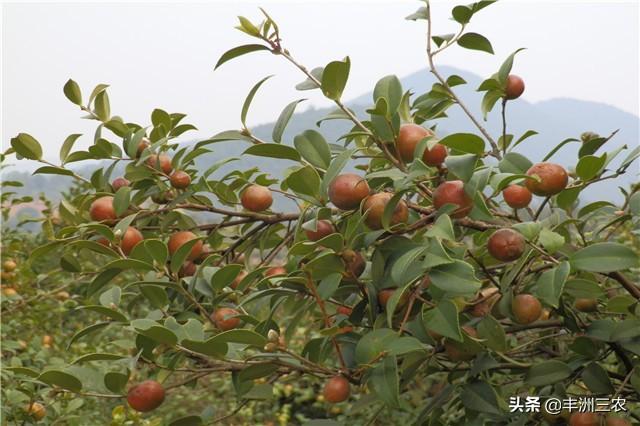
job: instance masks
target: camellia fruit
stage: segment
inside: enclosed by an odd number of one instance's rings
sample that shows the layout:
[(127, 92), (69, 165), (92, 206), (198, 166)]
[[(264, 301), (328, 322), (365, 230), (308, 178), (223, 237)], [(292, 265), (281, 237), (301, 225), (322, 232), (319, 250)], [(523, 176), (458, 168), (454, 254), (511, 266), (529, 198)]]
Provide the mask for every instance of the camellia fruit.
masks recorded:
[(388, 288), (379, 291), (377, 296), (379, 304), (384, 307), (387, 305), (389, 299), (392, 297), (396, 290), (396, 288)]
[(191, 261), (186, 261), (181, 267), (178, 272), (178, 276), (182, 278), (183, 277), (189, 277), (194, 275), (197, 271), (197, 267), (195, 263)]
[(597, 299), (593, 298), (577, 298), (574, 303), (576, 310), (583, 312), (594, 312), (598, 310), (598, 303)]
[(223, 307), (216, 310), (211, 316), (212, 321), (213, 321), (217, 328), (223, 331), (226, 331), (237, 328), (240, 323), (240, 318), (235, 317), (240, 313), (236, 310), (231, 308), (227, 308)]
[(115, 179), (114, 179), (111, 185), (114, 191), (115, 192), (116, 192), (121, 188), (130, 186), (130, 181), (123, 177), (119, 177)]
[(231, 288), (235, 290), (241, 282), (248, 274), (245, 270), (241, 270), (231, 283), (230, 286)]
[(593, 412), (583, 412), (585, 413), (578, 412), (574, 412), (571, 416), (569, 422), (570, 426), (600, 426), (600, 419), (599, 415)]
[(505, 228), (496, 231), (489, 237), (487, 244), (487, 248), (490, 255), (496, 259), (505, 262), (509, 262), (520, 258), (526, 247), (526, 242), (524, 237), (518, 232), (514, 230)]
[(17, 267), (16, 261), (9, 259), (7, 260), (6, 260), (2, 263), (2, 267), (5, 272), (13, 272)]
[(340, 209), (345, 210), (352, 210), (358, 208), (363, 200), (369, 195), (370, 191), (369, 185), (365, 179), (355, 174), (350, 173), (347, 173), (336, 176), (330, 184), (328, 190), (328, 195), (331, 202)]
[(149, 148), (150, 144), (148, 140), (149, 139), (144, 138), (139, 142), (136, 153), (136, 157), (139, 158), (142, 154), (145, 149)]
[[(444, 340), (444, 349), (447, 356), (452, 362), (469, 361), (475, 357), (475, 352), (471, 350), (463, 343), (455, 341), (448, 338)], [(477, 337), (477, 333), (475, 329), (469, 326), (463, 326), (462, 329), (468, 336), (476, 338)]]
[(453, 204), (459, 207), (449, 215), (454, 218), (462, 218), (468, 215), (473, 207), (473, 201), (466, 193), (464, 189), (464, 183), (460, 180), (446, 181), (439, 185), (433, 192), (433, 204), (436, 209), (439, 209), (447, 204)]
[(246, 209), (255, 212), (260, 212), (268, 209), (273, 204), (273, 198), (270, 190), (266, 187), (255, 184), (251, 184), (242, 192), (241, 199), (241, 204)]
[(627, 420), (621, 417), (607, 416), (605, 424), (607, 426), (631, 426), (631, 423)]
[[(363, 205), (363, 213), (367, 214), (364, 220), (366, 225), (371, 229), (376, 230), (383, 228), (382, 220), (385, 208), (387, 204), (394, 195), (390, 193), (385, 192), (379, 193), (367, 197)], [(396, 205), (389, 221), (389, 227), (400, 223), (405, 223), (408, 219), (408, 209), (406, 203), (400, 199)]]
[(323, 392), (324, 399), (328, 402), (333, 403), (337, 403), (342, 402), (348, 399), (350, 395), (350, 385), (348, 381), (345, 377), (341, 376), (334, 376), (328, 380), (325, 384)]
[(342, 258), (345, 263), (346, 269), (346, 279), (357, 279), (363, 273), (366, 268), (366, 261), (362, 254), (351, 249), (343, 250)]
[(516, 99), (521, 96), (525, 89), (525, 87), (523, 79), (516, 75), (510, 74), (507, 78), (506, 82), (505, 91), (505, 98), (509, 100)]
[(268, 277), (276, 276), (281, 275), (287, 275), (287, 270), (282, 266), (275, 266), (271, 267), (265, 271), (265, 276)]
[(346, 316), (350, 316), (352, 312), (352, 308), (345, 306), (342, 305), (338, 306), (336, 310), (337, 312), (338, 313)]
[(174, 171), (170, 176), (170, 182), (173, 188), (180, 189), (184, 189), (189, 186), (191, 182), (191, 178), (189, 174), (183, 171)]
[(173, 168), (172, 169), (171, 158), (166, 154), (162, 153), (160, 154), (151, 156), (146, 160), (146, 164), (151, 167), (157, 170), (161, 170), (164, 174), (168, 175), (172, 172)]
[(143, 240), (144, 238), (141, 232), (137, 229), (133, 227), (129, 226), (125, 232), (123, 237), (120, 243), (120, 247), (125, 255), (129, 255), (135, 246)]
[[(195, 234), (189, 231), (180, 231), (171, 235), (169, 239), (168, 244), (169, 253), (172, 255), (183, 245), (189, 241), (198, 238)], [(201, 255), (203, 247), (203, 243), (200, 239), (192, 248), (186, 260), (193, 260), (197, 258)]]
[(542, 311), (542, 306), (539, 300), (531, 294), (519, 294), (513, 298), (512, 305), (512, 313), (517, 323), (522, 324), (528, 324), (532, 323), (540, 318)]
[(541, 163), (538, 163), (529, 168), (526, 173), (527, 175), (537, 177), (539, 181), (535, 179), (526, 179), (525, 184), (528, 189), (533, 193), (540, 196), (551, 196), (557, 194), (566, 188), (568, 181), (568, 175), (564, 167), (553, 163), (545, 162)]
[(518, 185), (510, 185), (501, 192), (505, 201), (510, 207), (516, 209), (525, 208), (529, 205), (532, 200), (532, 193), (525, 187)]
[(429, 166), (439, 166), (443, 164), (448, 154), (447, 147), (437, 142), (433, 147), (425, 149), (422, 159), (425, 164)]
[(25, 408), (25, 412), (35, 420), (38, 421), (43, 419), (46, 415), (46, 408), (41, 404), (37, 402), (34, 402), (30, 404), (27, 404)]
[(113, 204), (113, 196), (103, 196), (93, 201), (89, 209), (89, 214), (92, 220), (97, 221), (114, 221), (117, 217)]
[(327, 220), (317, 220), (316, 223), (316, 230), (305, 229), (305, 234), (310, 241), (317, 241), (322, 239), (336, 232), (335, 228), (331, 222)]
[(127, 401), (129, 406), (133, 409), (139, 412), (148, 412), (154, 410), (162, 404), (165, 398), (165, 392), (163, 387), (159, 382), (152, 380), (146, 380), (130, 388), (127, 395)]
[(434, 134), (431, 131), (419, 125), (412, 123), (400, 125), (399, 133), (396, 142), (397, 151), (404, 162), (413, 162), (415, 150), (421, 140)]

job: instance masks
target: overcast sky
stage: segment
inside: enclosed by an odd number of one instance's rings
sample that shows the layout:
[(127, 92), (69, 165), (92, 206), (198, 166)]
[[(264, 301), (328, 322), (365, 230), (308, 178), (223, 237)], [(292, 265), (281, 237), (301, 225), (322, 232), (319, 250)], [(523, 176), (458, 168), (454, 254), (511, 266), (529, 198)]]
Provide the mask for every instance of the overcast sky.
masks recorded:
[[(230, 48), (253, 41), (235, 29), (237, 14), (259, 20), (258, 6), (264, 6), (279, 24), (285, 45), (298, 60), (311, 68), (350, 55), (353, 64), (344, 99), (353, 98), (371, 89), (379, 77), (393, 73), (401, 77), (425, 67), (424, 23), (403, 20), (423, 3), (416, 1), (273, 1), (251, 2), (233, 1), (210, 3), (4, 3), (2, 9), (2, 146), (6, 149), (12, 136), (24, 130), (43, 142), (47, 158), (56, 162), (60, 145), (68, 133), (85, 133), (77, 147), (86, 147), (91, 143), (96, 122), (79, 119), (81, 113), (62, 95), (62, 86), (69, 77), (79, 82), (86, 100), (95, 83), (110, 83), (111, 111), (127, 120), (149, 125), (151, 110), (156, 107), (189, 114), (186, 120), (201, 129), (189, 137), (207, 137), (220, 131), (239, 127), (239, 113), (245, 95), (255, 82), (269, 74), (277, 74), (260, 90), (248, 116), (251, 125), (274, 121), (285, 104), (300, 97), (309, 97), (305, 107), (329, 105), (318, 93), (296, 91), (293, 86), (302, 79), (298, 71), (277, 56), (261, 53), (241, 57), (213, 72), (213, 66), (221, 54)], [(608, 103), (638, 116), (639, 36), (639, 1), (499, 1), (474, 16), (468, 30), (485, 34), (492, 42), (496, 55), (454, 48), (437, 57), (438, 63), (459, 67), (485, 77), (493, 73), (508, 54), (521, 46), (529, 49), (517, 56), (513, 72), (522, 76), (527, 84), (524, 98), (534, 102), (560, 96)], [(451, 6), (462, 2), (433, 2), (434, 34), (453, 32), (457, 25), (449, 19)]]

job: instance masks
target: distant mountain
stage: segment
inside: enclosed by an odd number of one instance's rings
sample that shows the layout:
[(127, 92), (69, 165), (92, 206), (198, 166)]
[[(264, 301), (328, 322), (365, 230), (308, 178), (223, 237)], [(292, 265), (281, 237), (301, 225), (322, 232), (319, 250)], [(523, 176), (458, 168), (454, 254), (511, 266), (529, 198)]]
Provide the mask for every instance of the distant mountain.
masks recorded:
[[(555, 99), (534, 103), (521, 98), (517, 101), (510, 102), (507, 109), (508, 131), (517, 137), (529, 129), (539, 132), (515, 149), (535, 161), (540, 160), (554, 146), (566, 138), (579, 136), (583, 131), (592, 131), (602, 135), (607, 135), (619, 128), (618, 134), (603, 148), (609, 151), (625, 144), (630, 148), (637, 146), (640, 140), (640, 121), (638, 117), (607, 104), (573, 99)], [(17, 191), (23, 195), (33, 195), (44, 192), (51, 196), (58, 194), (68, 183), (70, 178), (55, 176), (31, 176), (27, 172), (4, 172), (3, 180), (19, 180), (25, 183), (25, 187)], [(457, 68), (442, 66), (439, 71), (445, 76), (457, 74), (467, 81), (466, 85), (457, 86), (455, 90), (477, 116), (481, 117), (479, 108), (482, 94), (475, 91), (483, 79), (477, 75)], [(317, 128), (316, 123), (335, 108), (311, 108), (294, 114), (283, 136), (284, 143), (292, 145), (293, 137), (306, 129)], [(221, 168), (216, 175), (235, 169), (255, 166), (275, 176), (281, 176), (284, 169), (293, 164), (289, 162), (245, 155), (238, 161)], [(634, 173), (627, 174), (616, 181), (606, 181), (593, 186), (585, 195), (586, 200), (606, 199), (611, 201), (621, 199), (617, 186), (625, 185), (638, 180), (637, 166)], [(204, 168), (225, 157), (239, 157), (247, 146), (244, 142), (232, 141), (210, 145), (212, 153), (198, 157), (198, 166)], [(437, 129), (440, 136), (460, 132), (477, 132), (474, 126), (458, 107), (454, 106), (447, 111), (449, 117), (439, 121)], [(426, 69), (409, 75), (401, 79), (404, 89), (410, 89), (415, 93), (422, 93), (430, 88), (435, 79)], [(329, 142), (334, 142), (352, 127), (348, 122), (340, 120), (322, 122), (319, 130)], [(551, 159), (570, 168), (575, 166), (578, 144), (568, 144)], [(360, 96), (347, 103), (360, 117), (366, 117), (364, 112), (373, 102), (371, 92)], [(483, 124), (497, 138), (502, 130), (498, 105)], [(253, 130), (256, 135), (269, 141), (274, 123), (256, 126)], [(79, 169), (80, 174), (89, 174), (88, 170)]]

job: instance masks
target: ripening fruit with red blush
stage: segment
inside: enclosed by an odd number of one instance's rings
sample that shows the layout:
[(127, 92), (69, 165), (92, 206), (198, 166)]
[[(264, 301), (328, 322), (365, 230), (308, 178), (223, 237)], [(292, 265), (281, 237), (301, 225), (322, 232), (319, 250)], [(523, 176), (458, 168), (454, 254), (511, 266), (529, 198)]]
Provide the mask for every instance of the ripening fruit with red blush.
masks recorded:
[(260, 212), (268, 209), (273, 204), (273, 198), (270, 190), (266, 187), (255, 184), (251, 184), (242, 192), (241, 199), (241, 204), (246, 209), (255, 212)]
[(114, 191), (115, 192), (116, 192), (121, 188), (130, 186), (130, 181), (123, 177), (119, 177), (115, 179), (114, 179), (111, 185)]
[(505, 262), (513, 261), (521, 257), (526, 247), (526, 242), (524, 237), (518, 232), (514, 230), (505, 228), (495, 231), (489, 238), (487, 244), (487, 248), (490, 255), (496, 259)]
[(336, 310), (337, 312), (338, 313), (346, 316), (350, 316), (352, 312), (352, 308), (345, 306), (339, 305)]
[(542, 306), (539, 300), (535, 296), (528, 294), (519, 294), (513, 298), (512, 305), (512, 313), (517, 323), (522, 324), (528, 324), (532, 323), (540, 318), (542, 311)]
[(162, 153), (158, 155), (152, 155), (145, 161), (148, 166), (161, 171), (165, 174), (169, 175), (172, 171), (171, 158), (166, 154)]
[(464, 183), (460, 180), (446, 181), (439, 185), (433, 192), (433, 204), (436, 209), (439, 209), (447, 204), (453, 204), (459, 207), (449, 215), (454, 218), (462, 218), (468, 215), (473, 207), (473, 201), (466, 193), (464, 189)]
[(431, 166), (439, 166), (443, 164), (448, 154), (448, 151), (446, 146), (439, 143), (436, 143), (433, 147), (425, 149), (422, 159), (425, 164)]
[(275, 266), (270, 268), (265, 271), (265, 276), (268, 277), (276, 276), (281, 275), (287, 275), (287, 270), (282, 266)]
[(152, 380), (147, 380), (130, 388), (127, 395), (127, 401), (130, 407), (135, 410), (141, 412), (148, 412), (155, 409), (161, 405), (165, 398), (165, 392), (163, 387), (159, 382)]
[(598, 310), (598, 303), (597, 299), (593, 298), (577, 298), (574, 303), (574, 307), (581, 312), (594, 312)]
[(516, 75), (510, 74), (507, 78), (506, 82), (505, 91), (505, 98), (509, 100), (516, 99), (521, 96), (525, 89), (525, 87), (523, 79)]
[(366, 261), (363, 255), (359, 252), (352, 250), (348, 249), (343, 251), (342, 258), (345, 264), (346, 274), (346, 279), (349, 280), (357, 279), (363, 273), (366, 268)]
[(516, 209), (525, 208), (529, 205), (532, 200), (532, 193), (525, 187), (518, 185), (511, 185), (503, 190), (502, 194), (505, 201), (510, 207)]
[(142, 155), (143, 151), (149, 147), (150, 145), (148, 139), (144, 138), (139, 142), (136, 153), (136, 157), (138, 158)]
[(216, 310), (211, 316), (212, 321), (213, 321), (217, 328), (223, 331), (234, 329), (238, 327), (240, 323), (240, 318), (235, 317), (240, 314), (237, 310), (230, 308), (224, 308), (224, 307)]
[(631, 426), (631, 423), (627, 420), (621, 417), (607, 416), (605, 424), (607, 426)]
[(574, 412), (571, 416), (569, 422), (570, 426), (600, 426), (600, 418), (598, 414), (593, 412), (586, 412), (582, 413), (578, 412)]
[(92, 220), (97, 221), (114, 221), (117, 217), (113, 203), (113, 196), (103, 196), (93, 201), (89, 209), (89, 214)]
[(404, 162), (413, 162), (415, 150), (421, 140), (429, 136), (433, 136), (433, 132), (419, 125), (412, 123), (400, 125), (399, 133), (396, 142), (397, 151)]
[(173, 188), (180, 189), (184, 189), (189, 186), (191, 182), (191, 178), (189, 174), (183, 171), (174, 171), (170, 176), (170, 182)]
[(46, 415), (46, 408), (41, 404), (37, 402), (35, 402), (26, 405), (24, 409), (26, 413), (34, 419), (34, 420), (39, 421), (43, 419)]
[(348, 399), (350, 395), (350, 385), (347, 379), (342, 376), (334, 376), (328, 380), (325, 384), (323, 391), (323, 396), (326, 401), (332, 403), (337, 403), (342, 402)]
[(543, 162), (532, 165), (525, 174), (536, 177), (540, 180), (532, 179), (526, 179), (525, 184), (528, 189), (533, 193), (539, 196), (551, 196), (559, 193), (566, 188), (568, 181), (568, 175), (564, 167), (553, 163)]
[(197, 271), (197, 267), (195, 263), (190, 261), (188, 261), (183, 264), (178, 272), (178, 276), (182, 278), (185, 277), (189, 277), (194, 275)]
[[(382, 192), (367, 197), (363, 205), (363, 214), (367, 214), (364, 220), (365, 224), (371, 229), (375, 230), (382, 229), (383, 227), (382, 219), (386, 206), (393, 196), (393, 194), (386, 192)], [(400, 223), (406, 223), (408, 219), (408, 208), (405, 202), (401, 200), (399, 200), (396, 205), (389, 221), (389, 227)]]
[(328, 195), (331, 202), (337, 207), (342, 210), (353, 210), (358, 208), (363, 200), (369, 195), (370, 188), (366, 180), (360, 176), (350, 173), (346, 173), (337, 176), (330, 184), (328, 190)]
[[(444, 340), (444, 349), (447, 356), (450, 360), (454, 362), (469, 361), (475, 357), (475, 353), (462, 343), (448, 338)], [(477, 337), (477, 333), (475, 329), (469, 326), (463, 326), (462, 329), (468, 336), (475, 338)]]
[[(172, 255), (183, 245), (189, 241), (198, 238), (195, 234), (189, 231), (180, 231), (171, 235), (169, 239), (168, 244), (169, 253)], [(201, 255), (203, 248), (203, 243), (200, 239), (192, 248), (186, 260), (193, 260), (197, 258)]]
[(129, 255), (135, 246), (143, 240), (144, 238), (141, 232), (137, 229), (133, 227), (129, 226), (125, 232), (121, 240), (120, 245), (121, 249), (125, 255)]
[(245, 270), (241, 270), (231, 283), (230, 286), (231, 288), (235, 290), (241, 282), (248, 274)]
[(2, 264), (2, 267), (5, 272), (13, 272), (17, 267), (17, 265), (15, 261), (11, 259), (7, 259), (9, 260), (5, 260)]
[(316, 223), (316, 231), (305, 229), (305, 234), (309, 240), (313, 241), (317, 241), (330, 235), (336, 232), (335, 228), (331, 222), (327, 220), (318, 220)]

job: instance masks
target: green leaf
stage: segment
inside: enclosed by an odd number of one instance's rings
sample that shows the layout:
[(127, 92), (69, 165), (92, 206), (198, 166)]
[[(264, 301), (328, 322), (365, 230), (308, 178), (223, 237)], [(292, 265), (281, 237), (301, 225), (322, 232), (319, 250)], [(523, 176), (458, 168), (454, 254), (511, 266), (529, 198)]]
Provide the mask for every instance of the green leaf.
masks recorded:
[(538, 237), (539, 241), (546, 250), (551, 254), (555, 253), (558, 250), (564, 245), (565, 241), (564, 237), (561, 235), (546, 228), (543, 228), (540, 232)]
[(366, 364), (368, 363), (377, 357), (383, 352), (387, 351), (392, 342), (399, 338), (398, 334), (393, 330), (386, 328), (382, 328), (370, 332), (364, 335), (358, 342), (355, 349), (355, 359), (358, 364)]
[(251, 103), (255, 95), (262, 84), (274, 75), (269, 75), (261, 80), (253, 86), (246, 98), (243, 104), (241, 114), (241, 120), (242, 124), (246, 127), (246, 117)]
[(320, 195), (320, 186), (321, 182), (318, 174), (314, 168), (310, 166), (304, 166), (293, 172), (287, 177), (286, 182), (290, 189), (300, 195), (305, 195), (313, 198), (318, 199)]
[(342, 61), (334, 61), (329, 63), (324, 69), (322, 73), (321, 88), (326, 97), (333, 100), (339, 100), (346, 85), (350, 69), (350, 60), (348, 56)]
[(112, 323), (110, 322), (99, 322), (101, 323), (96, 323), (84, 328), (76, 333), (72, 337), (67, 344), (67, 349), (69, 349), (72, 344), (77, 340), (82, 337), (106, 327)]
[(243, 329), (235, 329), (220, 333), (209, 340), (217, 342), (246, 344), (262, 348), (267, 342), (266, 338), (254, 331)]
[(589, 390), (595, 394), (601, 394), (610, 395), (615, 392), (607, 372), (604, 368), (597, 363), (593, 362), (586, 366), (582, 373), (582, 379), (589, 389)]
[(458, 40), (457, 43), (462, 47), (469, 49), (483, 51), (492, 54), (494, 53), (492, 46), (488, 39), (481, 35), (476, 33), (471, 32), (463, 34)]
[(483, 139), (475, 134), (467, 133), (454, 133), (456, 134), (451, 134), (440, 140), (439, 143), (461, 152), (473, 154), (480, 154), (484, 152), (485, 148), (485, 143)]
[(53, 166), (44, 166), (37, 169), (33, 172), (33, 175), (40, 174), (49, 174), (69, 176), (73, 176), (74, 172), (70, 170), (59, 167)]
[(572, 254), (569, 259), (572, 267), (580, 270), (594, 272), (608, 272), (619, 271), (631, 268), (638, 267), (639, 263), (637, 254), (630, 248), (621, 244), (615, 243), (604, 242), (594, 244), (586, 247)]
[(532, 366), (528, 371), (526, 375), (526, 381), (529, 385), (537, 387), (553, 384), (561, 381), (571, 376), (573, 371), (566, 363), (556, 360), (549, 360), (540, 362)]
[(93, 90), (89, 98), (89, 104), (101, 93), (106, 90), (109, 86), (110, 85), (104, 84), (98, 84)]
[(149, 319), (139, 319), (131, 321), (131, 326), (139, 333), (157, 342), (173, 346), (178, 342), (178, 338), (174, 332), (153, 320)]
[(478, 159), (478, 156), (474, 154), (464, 154), (462, 155), (449, 155), (445, 160), (445, 164), (451, 173), (452, 173), (460, 179), (465, 182), (469, 181), (473, 175), (475, 169), (475, 165)]
[(393, 75), (388, 75), (379, 80), (374, 87), (373, 98), (374, 103), (377, 103), (377, 100), (381, 98), (385, 99), (387, 107), (386, 116), (389, 117), (393, 115), (397, 111), (403, 96), (402, 87), (401, 83), (397, 76)]
[(105, 306), (95, 305), (85, 305), (77, 307), (76, 310), (86, 310), (95, 312), (99, 314), (110, 318), (115, 321), (123, 322), (127, 322), (128, 318), (124, 314), (117, 310)]
[(514, 152), (508, 152), (499, 163), (499, 167), (500, 171), (505, 173), (520, 174), (525, 174), (528, 170), (533, 164), (529, 159), (522, 155)]
[[(498, 79), (501, 84), (505, 84), (508, 76), (511, 71), (513, 65), (513, 61), (516, 54), (525, 49), (523, 48), (519, 48), (508, 56), (503, 63), (500, 68), (498, 72)], [(521, 140), (515, 143), (517, 145)], [(534, 134), (536, 133), (538, 132), (534, 132)]]
[(173, 420), (170, 424), (169, 422), (169, 426), (201, 426), (205, 424), (203, 418), (199, 416), (195, 415), (191, 415), (183, 417)]
[[(314, 81), (308, 78), (306, 80), (296, 85), (295, 88), (298, 90), (310, 90), (314, 89), (319, 88), (318, 84)], [(310, 74), (317, 80), (321, 82), (323, 74), (324, 68), (322, 67), (316, 67), (310, 71)]]
[(62, 147), (61, 147), (59, 156), (61, 161), (63, 165), (66, 160), (68, 155), (77, 139), (82, 135), (80, 134), (72, 134), (67, 137), (63, 143)]
[(480, 288), (481, 284), (475, 276), (473, 267), (464, 261), (456, 260), (453, 263), (441, 265), (434, 268), (430, 271), (429, 276), (432, 282), (432, 285), (450, 295), (469, 295), (474, 293)]
[(470, 20), (473, 14), (472, 10), (468, 6), (461, 5), (455, 6), (452, 10), (452, 15), (455, 21), (461, 24), (467, 24)]
[(63, 91), (66, 97), (73, 103), (77, 105), (82, 105), (82, 100), (81, 91), (79, 86), (74, 80), (70, 79), (64, 84)]
[(102, 90), (96, 97), (94, 101), (94, 112), (98, 117), (101, 121), (105, 122), (109, 120), (110, 116), (110, 104), (108, 95), (106, 90)]
[(271, 50), (266, 46), (258, 44), (248, 44), (233, 48), (225, 52), (219, 59), (214, 68), (214, 70), (218, 68), (223, 64), (228, 61), (235, 58), (252, 52), (258, 51)]
[(463, 342), (463, 337), (460, 330), (457, 306), (449, 300), (443, 299), (436, 307), (428, 310), (423, 315), (424, 327), (445, 337), (450, 338), (459, 342)]
[(607, 156), (606, 153), (599, 157), (591, 155), (586, 155), (581, 158), (576, 166), (576, 173), (583, 181), (587, 181), (595, 177), (600, 173), (602, 169), (605, 164)]
[(399, 387), (399, 383), (396, 356), (387, 356), (372, 370), (367, 382), (368, 387), (386, 404), (390, 407), (396, 408), (400, 408)]
[(561, 262), (559, 265), (549, 270), (542, 273), (538, 279), (534, 288), (534, 294), (547, 304), (558, 309), (559, 303), (559, 299), (563, 291), (565, 283), (569, 275), (570, 269), (568, 262)]
[(71, 374), (67, 372), (60, 370), (49, 370), (44, 372), (38, 376), (37, 380), (45, 383), (52, 386), (56, 386), (73, 392), (80, 392), (82, 389), (82, 382), (78, 378)]
[(158, 286), (152, 285), (141, 285), (140, 288), (141, 293), (150, 303), (153, 307), (157, 309), (161, 309), (165, 307), (169, 304), (169, 299), (165, 289)]
[(188, 241), (179, 247), (171, 257), (170, 266), (172, 272), (177, 273), (184, 264), (190, 254), (193, 247), (197, 244), (203, 240), (200, 238), (195, 238)]
[(26, 133), (19, 133), (17, 136), (11, 139), (11, 145), (17, 154), (27, 159), (34, 160), (40, 160), (43, 154), (42, 149), (39, 143), (35, 138), (30, 135)]
[(310, 163), (315, 166), (325, 170), (329, 167), (331, 160), (331, 155), (329, 146), (323, 136), (318, 132), (314, 130), (307, 130), (302, 133), (294, 137), (294, 145), (302, 157)]
[(321, 280), (318, 287), (318, 293), (320, 297), (324, 300), (328, 299), (334, 294), (338, 287), (342, 279), (342, 275), (338, 273), (328, 275)]
[(478, 337), (484, 340), (483, 344), (495, 351), (502, 352), (507, 349), (506, 335), (503, 327), (493, 316), (487, 315), (477, 324)]
[(190, 350), (206, 355), (217, 357), (222, 357), (226, 354), (228, 350), (228, 346), (225, 342), (218, 339), (214, 336), (206, 341), (184, 340), (181, 343), (182, 346)]
[(243, 152), (244, 154), (265, 157), (281, 159), (286, 159), (294, 161), (300, 161), (300, 156), (297, 150), (289, 146), (275, 143), (265, 143), (253, 145)]
[(127, 385), (129, 378), (128, 374), (124, 374), (119, 372), (107, 372), (104, 377), (104, 384), (106, 388), (112, 392), (119, 394), (124, 394), (126, 385)]
[(72, 361), (71, 364), (77, 364), (85, 362), (94, 361), (110, 361), (123, 359), (127, 357), (122, 355), (117, 354), (105, 353), (90, 353), (79, 357)]
[(460, 398), (465, 408), (478, 412), (481, 412), (500, 415), (502, 412), (499, 406), (495, 390), (491, 385), (483, 381), (479, 381), (464, 385)]
[(122, 216), (126, 212), (130, 205), (131, 197), (131, 187), (127, 186), (123, 186), (115, 193), (113, 201), (113, 205), (115, 212), (117, 216)]
[(276, 143), (281, 143), (282, 136), (286, 127), (298, 104), (307, 99), (299, 99), (288, 104), (283, 110), (277, 120), (273, 128), (272, 134), (272, 138)]
[(433, 224), (428, 230), (425, 235), (429, 237), (439, 238), (450, 241), (455, 241), (455, 235), (452, 222), (448, 214), (444, 214), (439, 216)]

